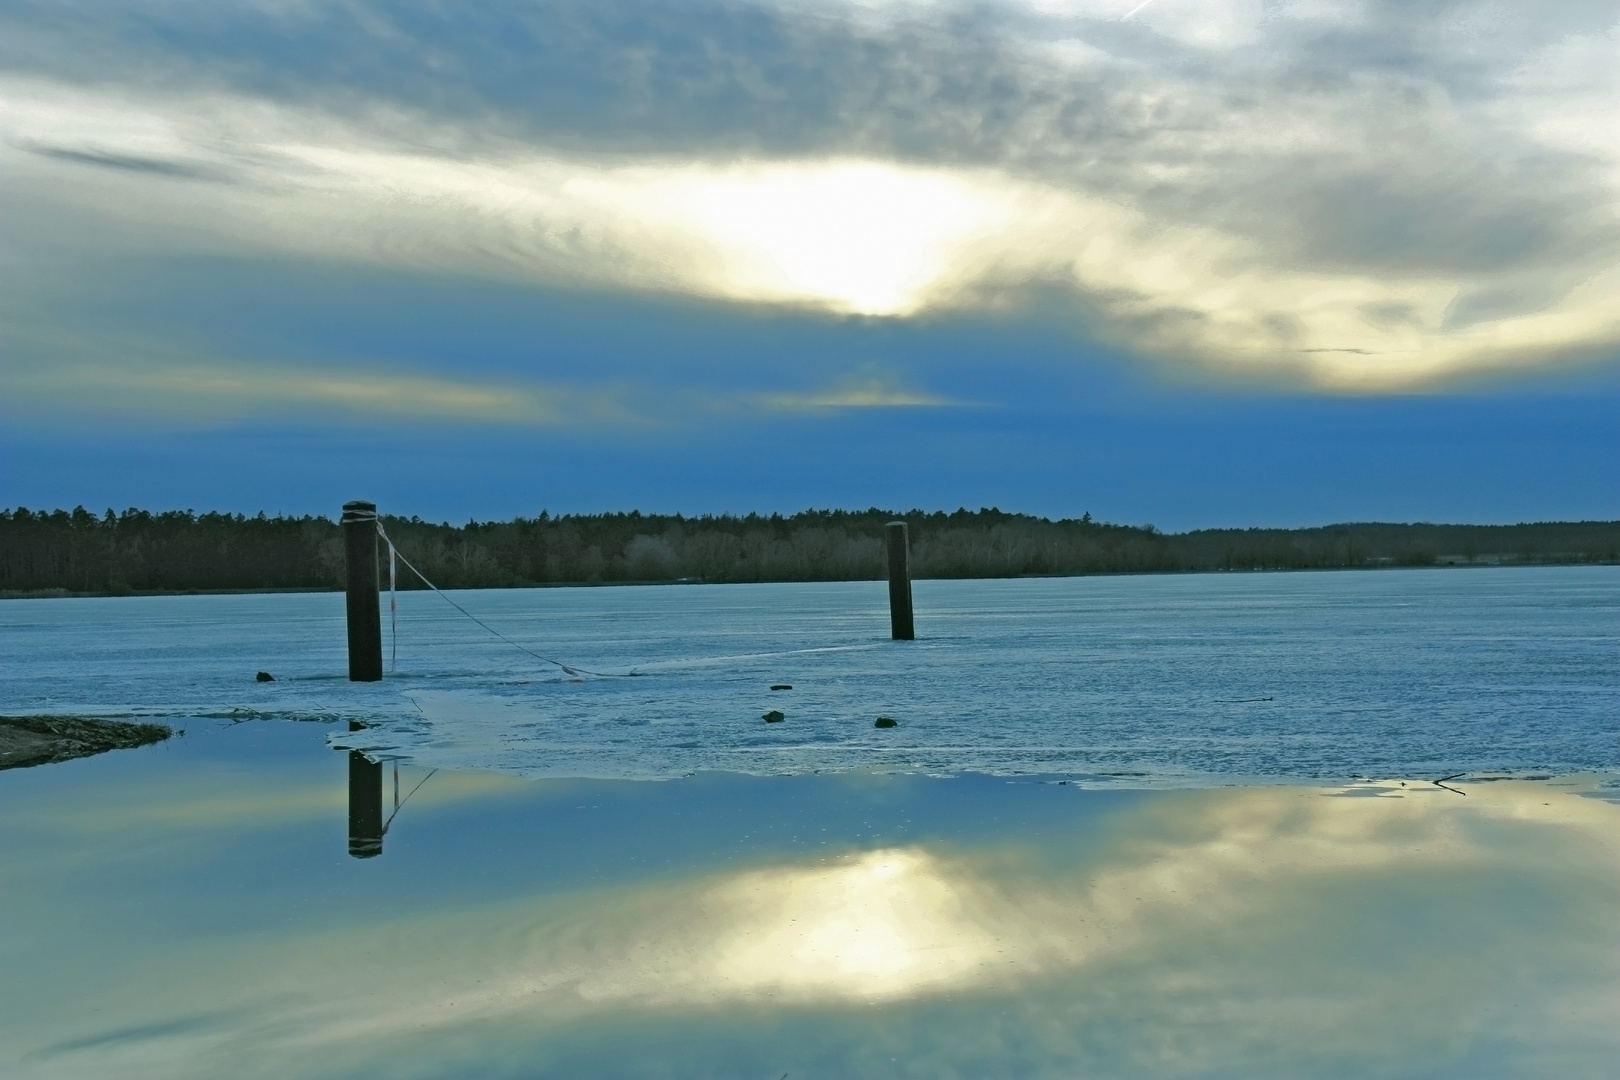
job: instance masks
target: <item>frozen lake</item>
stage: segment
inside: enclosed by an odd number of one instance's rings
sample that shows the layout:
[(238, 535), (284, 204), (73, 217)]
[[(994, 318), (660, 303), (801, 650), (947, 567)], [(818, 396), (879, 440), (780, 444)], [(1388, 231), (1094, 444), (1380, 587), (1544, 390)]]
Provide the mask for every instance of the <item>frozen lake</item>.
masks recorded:
[[(916, 582), (917, 642), (889, 642), (883, 582), (498, 590), (453, 594), (470, 611), (533, 651), (610, 676), (573, 678), (495, 638), (430, 592), (400, 594), (396, 664), (381, 684), (347, 683), (341, 594), (300, 594), (21, 600), (0, 602), (0, 713), (362, 720), (372, 727), (354, 734), (332, 722), (331, 742), (418, 764), (539, 776), (666, 778), (712, 769), (765, 775), (876, 769), (943, 775), (1036, 773), (1069, 776), (1086, 783), (1187, 785), (1480, 772), (1553, 773), (1620, 768), (1620, 566)], [(877, 715), (897, 717), (897, 728), (874, 730)], [(765, 710), (782, 709), (785, 722), (764, 724)], [(394, 650), (384, 610), (385, 657)], [(254, 682), (260, 668), (278, 681)]]

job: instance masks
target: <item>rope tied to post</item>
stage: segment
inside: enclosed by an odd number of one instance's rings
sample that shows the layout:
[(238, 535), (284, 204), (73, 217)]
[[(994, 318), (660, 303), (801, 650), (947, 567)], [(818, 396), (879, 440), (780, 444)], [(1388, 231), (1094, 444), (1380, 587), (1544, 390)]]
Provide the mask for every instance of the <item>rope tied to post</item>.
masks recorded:
[[(558, 668), (570, 676), (587, 675), (600, 678), (617, 678), (640, 677), (640, 672), (616, 673), (603, 673), (579, 667), (539, 654), (497, 630), (459, 604), (431, 581), (400, 552), (387, 534), (379, 517), (373, 512), (370, 517), (375, 520), (378, 534), (389, 547), (390, 571), (391, 608), (395, 606), (394, 587), (394, 563), (396, 559), (403, 564), (428, 588), (437, 594), (459, 612), (497, 638), (516, 649), (535, 659)], [(395, 653), (397, 661), (397, 619), (395, 625)], [(345, 507), (345, 520), (349, 511)]]

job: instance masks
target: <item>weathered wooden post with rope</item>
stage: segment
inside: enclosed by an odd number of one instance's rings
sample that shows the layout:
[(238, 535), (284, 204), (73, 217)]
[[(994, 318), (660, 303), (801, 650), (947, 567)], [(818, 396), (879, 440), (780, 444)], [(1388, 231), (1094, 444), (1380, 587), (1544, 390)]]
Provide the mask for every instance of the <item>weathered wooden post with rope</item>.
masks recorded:
[(351, 501), (344, 504), (341, 522), (344, 532), (347, 569), (346, 605), (349, 673), (349, 681), (377, 681), (383, 678), (383, 659), (380, 614), (377, 513), (375, 504), (367, 501)]
[(909, 541), (907, 524), (901, 520), (886, 525), (886, 532), (892, 636), (893, 640), (914, 640), (914, 631), (911, 586), (909, 568)]
[[(349, 757), (348, 851), (354, 858), (369, 858), (382, 854), (385, 825), (383, 817), (383, 768), (381, 763), (369, 761), (360, 751), (350, 750)], [(365, 724), (350, 720), (349, 725), (350, 732), (362, 729)]]

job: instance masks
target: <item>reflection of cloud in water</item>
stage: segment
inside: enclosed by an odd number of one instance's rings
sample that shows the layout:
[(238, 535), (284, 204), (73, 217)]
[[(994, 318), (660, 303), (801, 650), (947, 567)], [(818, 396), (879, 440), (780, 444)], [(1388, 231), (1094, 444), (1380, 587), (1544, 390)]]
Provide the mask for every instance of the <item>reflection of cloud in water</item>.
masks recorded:
[[(489, 1058), (543, 1061), (557, 1038), (591, 1039), (599, 1068), (648, 1052), (626, 1034), (665, 1015), (791, 1050), (795, 1028), (752, 1029), (773, 1005), (824, 1041), (844, 1005), (886, 1005), (884, 1041), (914, 1069), (998, 1053), (996, 1040), (1022, 1039), (1031, 1075), (1084, 1068), (1097, 1074), (1241, 1072), (1284, 1075), (1326, 1060), (1390, 1068), (1414, 1060), (1460, 1063), (1487, 1041), (1523, 1074), (1554, 1055), (1576, 1075), (1616, 1048), (1620, 954), (1603, 932), (1620, 912), (1620, 808), (1537, 784), (1472, 785), (1466, 797), (1434, 789), (1386, 787), (1386, 798), (1339, 798), (1293, 788), (1164, 793), (1107, 824), (1107, 842), (1067, 857), (907, 845), (827, 860), (449, 911), (424, 919), (392, 920), (254, 951), (212, 985), (187, 988), (218, 1007), (246, 994), (257, 1018), (250, 1029), (205, 1032), (142, 1048), (154, 1075), (205, 1074), (218, 1053), (266, 1076), (378, 1068), (383, 1055), (406, 1074), (442, 1072)], [(64, 1050), (41, 1075), (89, 1074), (93, 1053)], [(200, 1008), (199, 1001), (173, 1001), (173, 1013)]]
[[(1214, 924), (1275, 902), (1281, 891), (1322, 875), (1435, 871), (1505, 862), (1563, 872), (1569, 843), (1608, 853), (1607, 872), (1615, 874), (1620, 825), (1614, 808), (1539, 787), (1513, 785), (1476, 791), (1470, 804), (1437, 790), (1412, 789), (1404, 798), (1338, 799), (1299, 789), (1259, 789), (1167, 796), (1122, 832), (1109, 861), (1044, 872), (941, 858), (920, 847), (868, 852), (832, 866), (785, 866), (752, 871), (688, 892), (660, 887), (622, 910), (623, 951), (617, 958), (600, 951), (573, 987), (587, 1001), (663, 1004), (726, 1000), (766, 992), (801, 1000), (889, 998), (1003, 982), (1009, 977), (1066, 968), (1131, 948), (1172, 924)], [(556, 941), (544, 949), (542, 967), (555, 974), (567, 967), (566, 948)], [(1514, 826), (1528, 826), (1548, 847), (1511, 833)], [(665, 917), (651, 920), (639, 908), (648, 899)], [(616, 920), (611, 908), (602, 908), (603, 931)]]
[(668, 1003), (766, 993), (795, 998), (890, 998), (969, 981), (998, 953), (997, 935), (984, 917), (1000, 898), (924, 851), (913, 848), (874, 851), (830, 867), (790, 867), (750, 872), (728, 879), (704, 892), (658, 971), (625, 972), (583, 982), (580, 994), (590, 999), (643, 998)]
[[(277, 829), (299, 822), (332, 820), (343, 814), (346, 796), (343, 779), (290, 785), (269, 769), (230, 772), (194, 782), (164, 800), (119, 799), (118, 814), (108, 815), (99, 805), (91, 804), (72, 812), (44, 814), (22, 809), (18, 816), (33, 826), (72, 835), (75, 844), (96, 843), (123, 846), (138, 838), (149, 838), (150, 830), (163, 829), (178, 834), (249, 829)], [(420, 803), (475, 799), (519, 788), (522, 782), (496, 774), (444, 772), (418, 799)], [(407, 765), (407, 783), (414, 783), (427, 771)], [(115, 799), (122, 789), (116, 783), (108, 786)]]

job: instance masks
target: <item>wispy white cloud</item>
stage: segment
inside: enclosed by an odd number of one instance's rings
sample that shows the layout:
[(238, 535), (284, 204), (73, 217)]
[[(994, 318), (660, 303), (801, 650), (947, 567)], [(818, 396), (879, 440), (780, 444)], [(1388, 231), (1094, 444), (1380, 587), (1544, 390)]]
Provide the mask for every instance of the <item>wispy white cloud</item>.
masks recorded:
[(822, 390), (764, 395), (756, 400), (767, 409), (785, 411), (811, 411), (833, 409), (952, 407), (964, 404), (926, 391), (910, 388), (897, 381), (883, 378), (856, 378), (841, 381)]
[(323, 368), (304, 362), (246, 361), (229, 357), (206, 357), (132, 348), (69, 334), (43, 350), (34, 342), (10, 342), (37, 346), (29, 357), (14, 356), (0, 371), (0, 388), (13, 418), (41, 409), (136, 415), (155, 421), (205, 424), (261, 417), (283, 418), (335, 414), (384, 419), (412, 419), (446, 422), (550, 426), (604, 421), (632, 422), (636, 416), (613, 389), (560, 387), (452, 379), (384, 366)]

